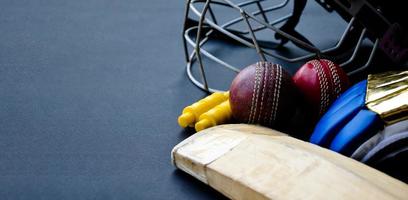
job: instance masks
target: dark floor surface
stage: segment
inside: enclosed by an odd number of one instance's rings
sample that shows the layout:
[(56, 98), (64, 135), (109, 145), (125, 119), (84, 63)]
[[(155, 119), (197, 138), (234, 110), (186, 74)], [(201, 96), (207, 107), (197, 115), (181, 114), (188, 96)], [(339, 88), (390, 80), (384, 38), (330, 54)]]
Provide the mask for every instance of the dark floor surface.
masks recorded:
[(191, 134), (178, 127), (176, 120), (183, 107), (203, 97), (205, 93), (195, 87), (186, 77), (184, 56), (181, 41), (184, 1), (96, 0), (65, 1), (61, 0), (0, 0), (0, 199), (221, 199), (221, 195), (193, 178), (174, 168), (169, 162), (172, 147)]

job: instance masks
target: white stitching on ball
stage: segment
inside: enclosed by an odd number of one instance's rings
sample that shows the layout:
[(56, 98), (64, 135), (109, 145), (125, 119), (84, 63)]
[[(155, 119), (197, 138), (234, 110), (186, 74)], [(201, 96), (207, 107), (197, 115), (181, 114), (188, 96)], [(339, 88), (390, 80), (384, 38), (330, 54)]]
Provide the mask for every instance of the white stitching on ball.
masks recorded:
[(253, 90), (252, 94), (251, 107), (248, 119), (248, 123), (251, 123), (251, 120), (253, 113), (255, 98), (256, 89), (257, 85), (256, 86), (257, 78), (258, 68), (259, 62), (257, 62), (255, 68), (255, 72), (254, 83)]
[(273, 102), (272, 107), (269, 120), (270, 118), (269, 124), (272, 125), (275, 123), (277, 106), (278, 106), (279, 96), (280, 79), (281, 75), (281, 71), (282, 69), (280, 65), (274, 64), (274, 66), (276, 73), (274, 77), (274, 85)]
[(260, 123), (263, 110), (263, 105), (265, 93), (266, 83), (266, 79), (268, 71), (268, 68), (266, 62), (263, 62), (263, 67), (264, 71), (263, 76), (263, 84), (261, 100), (260, 111), (259, 110), (258, 118), (257, 122)]
[[(275, 84), (274, 75), (275, 73), (274, 68), (275, 70), (274, 65), (268, 64), (268, 68), (269, 67), (271, 72), (270, 72), (268, 80), (268, 97), (267, 108), (272, 108), (273, 104), (273, 99), (274, 95), (271, 90), (270, 86), (272, 85), (272, 80), (274, 85)], [(265, 123), (269, 122), (269, 124), (272, 120), (272, 109), (270, 109), (270, 113), (271, 114), (267, 115), (267, 113), (265, 113), (264, 121)], [(268, 115), (270, 117), (267, 120), (267, 118)]]
[(323, 70), (323, 68), (319, 60), (313, 60), (311, 64), (312, 64), (314, 69), (317, 71), (319, 80), (320, 90), (320, 104), (319, 115), (323, 114), (323, 112), (328, 106), (329, 102), (328, 89), (329, 89), (326, 75)]
[(257, 65), (256, 76), (256, 81), (255, 85), (256, 85), (255, 97), (254, 108), (252, 116), (251, 123), (255, 123), (256, 115), (258, 108), (258, 103), (260, 88), (261, 71), (262, 67), (261, 66), (262, 63), (261, 62)]
[(269, 119), (269, 123), (271, 126), (273, 119), (274, 109), (276, 102), (275, 104), (276, 100), (276, 96), (277, 88), (276, 83), (277, 85), (277, 80), (276, 78), (278, 74), (278, 70), (275, 63), (274, 65), (273, 63), (273, 68), (275, 73), (274, 74), (274, 75), (273, 79), (274, 77), (273, 92), (273, 97), (270, 115)]
[(261, 92), (261, 82), (263, 71), (263, 63), (261, 62), (259, 66), (258, 80), (257, 87), (256, 95), (255, 100), (255, 107), (253, 116), (252, 123), (256, 123), (256, 119), (257, 115), (256, 117), (257, 111), (259, 115), (259, 112), (258, 105), (260, 90)]
[(342, 89), (341, 88), (340, 78), (338, 72), (337, 68), (334, 65), (334, 63), (328, 60), (325, 60), (328, 64), (332, 78), (333, 78), (334, 85), (334, 89), (335, 95), (334, 93), (334, 98), (337, 98), (340, 94)]
[(274, 112), (274, 123), (276, 120), (276, 118), (279, 106), (280, 94), (282, 79), (282, 72), (283, 70), (281, 66), (279, 66), (279, 70), (278, 83), (277, 95), (277, 99)]

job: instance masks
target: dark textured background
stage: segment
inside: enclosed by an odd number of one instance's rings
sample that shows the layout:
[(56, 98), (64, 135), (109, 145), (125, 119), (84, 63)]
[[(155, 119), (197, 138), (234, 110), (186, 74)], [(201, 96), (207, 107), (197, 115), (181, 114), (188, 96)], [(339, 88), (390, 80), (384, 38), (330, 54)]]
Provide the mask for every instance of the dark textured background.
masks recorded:
[(48, 0), (0, 0), (0, 199), (214, 199), (223, 198), (220, 194), (170, 165), (170, 152), (172, 147), (190, 134), (178, 127), (176, 119), (182, 108), (206, 95), (190, 83), (185, 74), (185, 64), (181, 41), (181, 32), (184, 1), (98, 0)]

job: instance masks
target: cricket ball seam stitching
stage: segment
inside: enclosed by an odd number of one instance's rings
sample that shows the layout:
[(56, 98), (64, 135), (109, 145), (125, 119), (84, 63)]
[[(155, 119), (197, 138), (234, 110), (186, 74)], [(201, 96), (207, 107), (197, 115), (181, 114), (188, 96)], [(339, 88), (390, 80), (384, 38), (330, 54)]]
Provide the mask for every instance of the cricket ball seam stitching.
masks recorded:
[(330, 61), (326, 60), (327, 64), (328, 63), (331, 74), (333, 78), (334, 86), (335, 97), (333, 98), (337, 98), (339, 95), (341, 91), (341, 87), (340, 78), (338, 74), (338, 71), (334, 65), (334, 63)]
[(330, 100), (329, 87), (328, 81), (329, 81), (326, 73), (324, 72), (323, 67), (319, 61), (319, 63), (321, 72), (322, 72), (324, 79), (324, 86), (325, 90), (324, 95), (325, 95), (324, 98), (324, 102), (323, 100), (324, 106), (321, 108), (320, 113), (320, 114), (324, 114), (323, 113), (327, 108)]
[(278, 81), (277, 97), (277, 99), (274, 112), (274, 119), (273, 119), (275, 123), (277, 112), (279, 105), (280, 92), (282, 79), (282, 67), (278, 65), (279, 72)]
[[(274, 81), (273, 81), (274, 73), (275, 75), (274, 69), (274, 65), (268, 65), (268, 66), (270, 69), (270, 73), (268, 78), (268, 82), (269, 84), (267, 85), (271, 86), (272, 84), (272, 82), (270, 81), (276, 82)], [(272, 102), (274, 95), (269, 92), (268, 91), (268, 96), (267, 107), (270, 108), (273, 106)], [(272, 114), (267, 115), (267, 113), (266, 112), (264, 118), (265, 123), (269, 122), (269, 124), (271, 120), (271, 116)], [(270, 113), (272, 113), (272, 109), (268, 109), (270, 110)], [(272, 89), (270, 88), (267, 90), (269, 91)], [(268, 120), (267, 118), (266, 120), (267, 116), (269, 116)]]
[(323, 111), (327, 107), (329, 98), (328, 95), (327, 91), (328, 91), (327, 79), (326, 75), (323, 70), (323, 68), (320, 62), (321, 61), (313, 61), (312, 66), (313, 64), (313, 68), (317, 71), (319, 80), (320, 90), (320, 104), (319, 115), (321, 115)]
[(269, 119), (269, 124), (272, 125), (273, 118), (275, 105), (276, 105), (276, 98), (277, 94), (276, 96), (277, 89), (276, 84), (277, 84), (277, 80), (276, 78), (278, 74), (278, 68), (276, 64), (273, 65), (275, 70), (274, 69), (275, 73), (274, 86), (273, 90), (274, 88), (273, 96), (272, 107)]
[(260, 81), (261, 71), (261, 64), (259, 61), (256, 67), (255, 76), (255, 96), (253, 104), (254, 104), (254, 109), (252, 115), (250, 124), (255, 122), (255, 118), (256, 112), (258, 105), (258, 93)]
[(263, 78), (263, 85), (262, 92), (261, 101), (260, 110), (258, 116), (258, 120), (256, 121), (260, 122), (261, 120), (261, 118), (263, 110), (263, 105), (265, 93), (266, 83), (267, 72), (268, 74), (267, 66), (264, 61), (263, 66), (263, 71), (264, 69)]
[(251, 121), (253, 111), (254, 107), (254, 102), (256, 87), (257, 72), (258, 68), (258, 63), (256, 63), (255, 70), (254, 84), (252, 94), (251, 106), (249, 115), (248, 119), (248, 123), (252, 122)]
[(256, 70), (256, 75), (255, 86), (256, 84), (255, 96), (254, 100), (255, 100), (254, 104), (254, 108), (252, 116), (250, 123), (254, 123), (255, 121), (257, 109), (258, 105), (259, 91), (261, 75), (261, 64), (259, 61)]
[(259, 66), (258, 81), (257, 86), (258, 86), (257, 88), (255, 102), (255, 107), (253, 116), (252, 123), (256, 123), (257, 114), (256, 116), (257, 112), (259, 116), (258, 104), (259, 98), (260, 95), (259, 95), (261, 91), (261, 83), (263, 72), (264, 74), (263, 67), (263, 63), (261, 62)]
[(323, 111), (326, 110), (326, 109), (328, 105), (330, 96), (329, 95), (328, 90), (329, 92), (328, 78), (326, 73), (324, 72), (323, 67), (320, 60), (316, 63), (319, 65), (319, 68), (323, 76), (324, 94), (323, 105), (320, 110), (320, 114), (323, 114)]

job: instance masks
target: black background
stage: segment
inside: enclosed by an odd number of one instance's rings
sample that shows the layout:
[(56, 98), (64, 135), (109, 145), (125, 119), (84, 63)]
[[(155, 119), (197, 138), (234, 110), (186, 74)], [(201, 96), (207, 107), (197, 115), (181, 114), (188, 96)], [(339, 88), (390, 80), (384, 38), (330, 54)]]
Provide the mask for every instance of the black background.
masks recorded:
[(183, 19), (184, 1), (98, 0), (49, 0), (0, 0), (0, 199), (219, 199), (224, 197), (193, 178), (174, 168), (170, 162), (171, 148), (192, 133), (177, 126), (176, 120), (183, 107), (207, 95), (194, 86), (185, 76), (185, 63), (181, 40), (181, 31)]
[(1, 0), (0, 6), (0, 199), (199, 199), (222, 198), (219, 194), (173, 167), (170, 161), (170, 152), (173, 146), (188, 136), (176, 123), (177, 116), (184, 106), (201, 97), (205, 94), (192, 85), (185, 76), (185, 64), (181, 43), (181, 31), (185, 1), (103, 1), (99, 0), (61, 1)]

